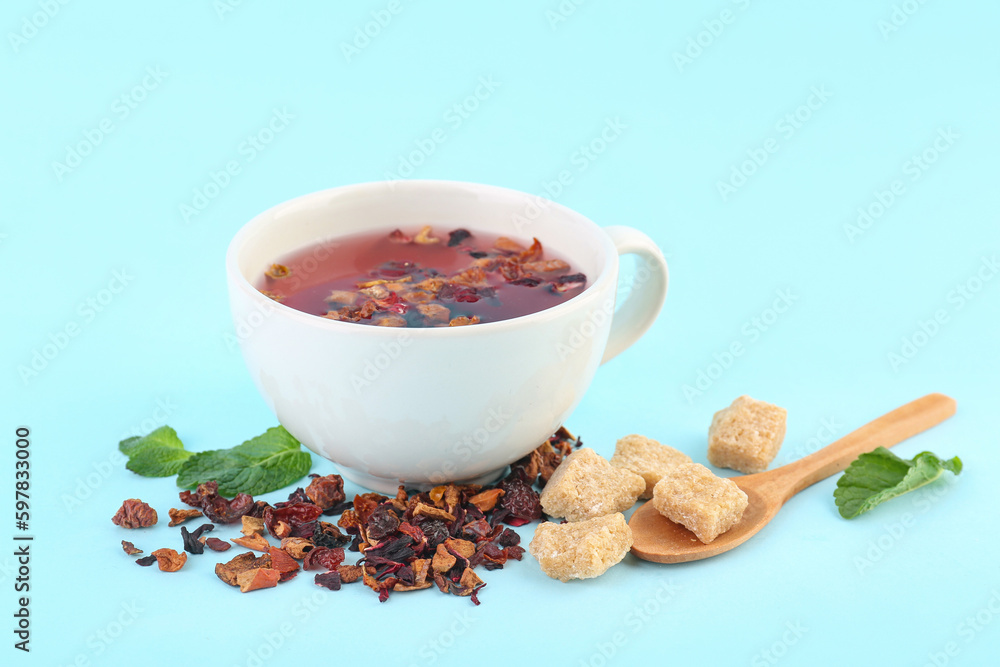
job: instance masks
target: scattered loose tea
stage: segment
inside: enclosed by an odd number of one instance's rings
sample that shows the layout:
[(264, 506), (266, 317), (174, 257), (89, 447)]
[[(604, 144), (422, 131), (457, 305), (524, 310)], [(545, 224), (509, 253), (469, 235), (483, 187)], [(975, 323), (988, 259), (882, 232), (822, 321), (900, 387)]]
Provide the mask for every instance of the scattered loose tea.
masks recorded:
[(156, 511), (146, 503), (138, 499), (126, 499), (122, 505), (112, 518), (112, 522), (116, 525), (129, 529), (149, 527), (156, 524), (158, 519)]
[(153, 556), (157, 562), (160, 570), (166, 572), (175, 572), (182, 568), (187, 559), (187, 554), (182, 552), (180, 553), (172, 549), (166, 548), (161, 548), (152, 552), (151, 556)]
[(121, 542), (123, 550), (129, 556), (144, 552), (142, 550), (135, 547), (133, 543), (123, 540)]
[(174, 527), (192, 518), (203, 516), (203, 514), (200, 510), (194, 509), (180, 509), (172, 508), (167, 511), (171, 519), (167, 526)]

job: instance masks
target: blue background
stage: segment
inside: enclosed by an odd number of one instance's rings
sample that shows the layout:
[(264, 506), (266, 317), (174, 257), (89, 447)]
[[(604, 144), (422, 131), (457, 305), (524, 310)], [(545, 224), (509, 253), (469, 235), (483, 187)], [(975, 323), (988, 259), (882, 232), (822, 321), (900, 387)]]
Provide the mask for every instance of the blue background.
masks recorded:
[[(5, 271), (3, 342), (4, 540), (12, 536), (14, 428), (26, 424), (32, 432), (32, 653), (12, 649), (14, 558), (0, 556), (5, 661), (43, 665), (201, 662), (216, 665), (300, 664), (320, 658), (412, 665), (547, 659), (559, 664), (629, 664), (641, 659), (719, 664), (984, 664), (994, 658), (1000, 633), (996, 410), (1000, 366), (997, 187), (1000, 6), (989, 2), (623, 2), (457, 3), (185, 2), (156, 5), (15, 0), (4, 6), (0, 259)], [(242, 596), (215, 580), (212, 555), (195, 557), (176, 575), (137, 567), (117, 547), (126, 536), (148, 551), (179, 542), (165, 509), (178, 505), (172, 480), (135, 477), (115, 453), (118, 439), (169, 422), (192, 450), (232, 446), (276, 423), (252, 385), (232, 338), (222, 264), (228, 240), (255, 213), (309, 191), (398, 175), (416, 161), (409, 176), (485, 182), (549, 196), (604, 225), (631, 224), (650, 234), (669, 256), (671, 289), (659, 321), (635, 347), (604, 367), (567, 426), (606, 457), (619, 437), (635, 431), (669, 443), (703, 463), (710, 416), (743, 392), (788, 408), (788, 432), (776, 464), (789, 462), (911, 399), (936, 390), (958, 399), (955, 418), (895, 448), (904, 457), (926, 449), (963, 458), (965, 471), (849, 522), (838, 517), (830, 478), (795, 497), (765, 531), (734, 552), (697, 563), (663, 566), (628, 558), (599, 579), (562, 584), (543, 575), (531, 557), (485, 576), (482, 606), (432, 592), (396, 595), (385, 605), (359, 584), (329, 595), (302, 576), (277, 589)], [(161, 510), (161, 525), (128, 537), (108, 520), (124, 498), (138, 496)], [(768, 311), (783, 291), (792, 303), (782, 314)], [(610, 143), (597, 141), (609, 121), (620, 128)], [(551, 184), (564, 169), (573, 177), (560, 193)], [(333, 473), (333, 465), (314, 456), (314, 472)], [(238, 174), (218, 176), (234, 160)]]

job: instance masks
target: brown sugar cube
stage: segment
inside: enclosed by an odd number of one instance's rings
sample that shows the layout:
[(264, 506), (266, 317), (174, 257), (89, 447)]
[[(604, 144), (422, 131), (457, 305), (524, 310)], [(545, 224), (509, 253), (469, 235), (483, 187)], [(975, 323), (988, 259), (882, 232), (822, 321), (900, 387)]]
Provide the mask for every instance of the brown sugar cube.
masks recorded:
[(731, 480), (718, 477), (702, 464), (678, 464), (656, 484), (651, 502), (658, 511), (670, 520), (682, 525), (695, 534), (700, 541), (707, 544), (711, 542), (719, 535), (735, 525), (740, 519), (748, 504), (748, 496)]
[(545, 522), (539, 525), (529, 546), (529, 551), (539, 563), (543, 572), (549, 576), (565, 582), (571, 579), (581, 579), (597, 577), (622, 560), (633, 544), (632, 533), (622, 513), (615, 513), (572, 523), (560, 524)]
[(682, 463), (692, 463), (691, 458), (676, 449), (640, 435), (633, 434), (617, 440), (614, 454), (610, 460), (611, 465), (629, 470), (643, 477), (647, 485), (640, 497), (645, 499), (652, 498), (653, 488), (666, 472), (676, 465)]
[(544, 512), (554, 517), (563, 517), (570, 521), (579, 521), (624, 511), (632, 507), (647, 485), (641, 476), (627, 470), (613, 466), (591, 448), (581, 448), (563, 460), (554, 472), (540, 495), (540, 502)]
[(745, 473), (754, 473), (764, 471), (776, 455), (782, 443), (786, 429), (786, 409), (744, 395), (738, 398), (727, 408), (715, 413), (709, 430), (708, 459), (714, 466), (730, 468)]

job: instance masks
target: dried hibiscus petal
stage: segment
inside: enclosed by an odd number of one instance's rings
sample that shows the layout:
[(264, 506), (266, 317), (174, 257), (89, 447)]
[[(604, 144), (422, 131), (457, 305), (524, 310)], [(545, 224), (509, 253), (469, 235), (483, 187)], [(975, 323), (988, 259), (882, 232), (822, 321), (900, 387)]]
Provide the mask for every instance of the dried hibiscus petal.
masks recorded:
[(149, 527), (157, 523), (157, 514), (155, 510), (146, 503), (138, 499), (126, 499), (112, 518), (114, 524), (128, 529)]
[(129, 556), (137, 554), (142, 553), (142, 549), (135, 548), (134, 543), (123, 540), (121, 542), (124, 552)]
[(196, 529), (192, 532), (189, 532), (186, 527), (182, 526), (181, 529), (182, 540), (184, 545), (184, 550), (193, 554), (202, 554), (204, 550), (204, 544), (198, 540), (203, 533), (213, 530), (216, 527), (210, 523), (206, 523)]
[(169, 508), (168, 513), (170, 518), (169, 527), (174, 527), (192, 518), (198, 517), (203, 515), (202, 511), (195, 509), (183, 509)]
[(158, 561), (155, 555), (150, 555), (145, 557), (140, 558), (135, 561), (138, 565), (146, 567), (150, 566)]
[(314, 582), (319, 585), (335, 591), (340, 590), (342, 582), (340, 573), (334, 570), (315, 575)]
[(562, 293), (585, 285), (586, 281), (586, 276), (580, 272), (576, 274), (564, 275), (559, 277), (551, 283), (551, 288), (553, 292)]

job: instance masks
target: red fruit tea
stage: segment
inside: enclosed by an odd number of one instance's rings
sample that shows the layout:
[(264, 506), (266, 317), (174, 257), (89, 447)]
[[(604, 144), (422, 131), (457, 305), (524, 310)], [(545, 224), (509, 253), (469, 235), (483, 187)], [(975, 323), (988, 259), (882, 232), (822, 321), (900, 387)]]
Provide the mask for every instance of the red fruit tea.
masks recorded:
[(546, 252), (537, 238), (526, 244), (504, 237), (460, 229), (438, 235), (428, 226), (414, 232), (371, 233), (342, 237), (332, 242), (312, 246), (277, 260), (257, 282), (256, 287), (266, 295), (297, 310), (331, 319), (379, 326), (420, 327), (454, 326), (500, 321), (544, 310), (570, 299), (586, 288), (586, 277), (563, 260)]

